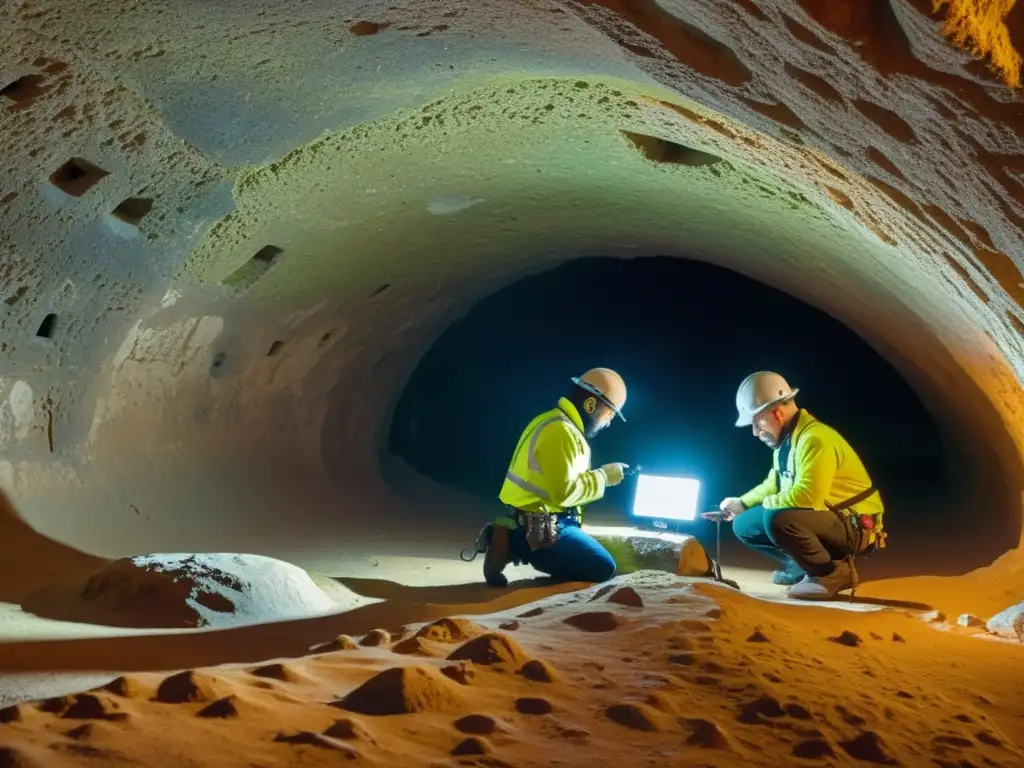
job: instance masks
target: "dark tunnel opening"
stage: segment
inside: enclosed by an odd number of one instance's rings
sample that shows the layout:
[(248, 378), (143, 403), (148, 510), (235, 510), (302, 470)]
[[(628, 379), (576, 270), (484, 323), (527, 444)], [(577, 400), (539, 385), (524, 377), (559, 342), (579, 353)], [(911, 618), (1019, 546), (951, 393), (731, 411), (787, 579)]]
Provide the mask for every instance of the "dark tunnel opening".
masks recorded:
[[(641, 465), (646, 471), (700, 478), (702, 508), (714, 508), (722, 497), (740, 494), (760, 481), (770, 468), (771, 455), (747, 430), (733, 427), (736, 385), (749, 373), (761, 369), (777, 370), (802, 390), (797, 403), (840, 431), (860, 454), (884, 496), (891, 544), (877, 566), (887, 575), (910, 573), (956, 574), (988, 563), (1015, 543), (1020, 531), (1008, 531), (1006, 517), (980, 508), (978, 483), (960, 458), (968, 449), (949, 437), (909, 383), (864, 340), (838, 320), (792, 296), (727, 269), (696, 260), (660, 257), (627, 260), (598, 257), (576, 260), (508, 286), (480, 302), (438, 339), (412, 374), (395, 408), (388, 450), (431, 479), (471, 495), (492, 510), (511, 452), (524, 425), (569, 390), (568, 378), (596, 365), (613, 367), (625, 377), (629, 390), (626, 424), (617, 424), (592, 442), (594, 465), (616, 460)], [(632, 490), (628, 482), (591, 507), (591, 514), (622, 518), (629, 510)], [(689, 531), (705, 541), (713, 535), (712, 526), (698, 522)], [(973, 532), (973, 547), (956, 544), (965, 531)]]

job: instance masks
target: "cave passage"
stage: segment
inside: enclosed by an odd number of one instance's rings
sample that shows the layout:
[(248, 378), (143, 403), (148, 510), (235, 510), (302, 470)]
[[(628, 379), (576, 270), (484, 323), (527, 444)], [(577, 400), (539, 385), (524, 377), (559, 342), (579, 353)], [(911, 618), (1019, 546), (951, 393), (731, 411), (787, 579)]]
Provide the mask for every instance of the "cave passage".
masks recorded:
[[(893, 560), (913, 551), (915, 567), (943, 573), (983, 565), (1015, 542), (1016, 531), (981, 529), (1006, 526), (972, 504), (972, 480), (964, 476), (957, 455), (964, 448), (948, 438), (908, 383), (874, 349), (839, 321), (785, 293), (729, 270), (696, 260), (662, 257), (631, 259), (596, 257), (577, 260), (512, 284), (480, 302), (440, 337), (413, 373), (397, 405), (390, 435), (390, 450), (430, 478), (493, 503), (513, 446), (526, 422), (569, 390), (568, 377), (600, 364), (620, 371), (628, 385), (627, 423), (617, 423), (593, 441), (594, 464), (622, 460), (652, 472), (697, 477), (702, 481), (701, 504), (711, 509), (726, 495), (738, 495), (761, 480), (770, 466), (770, 453), (745, 430), (733, 427), (735, 389), (746, 374), (761, 369), (777, 370), (802, 390), (797, 402), (840, 431), (860, 454), (884, 496), (892, 544), (886, 556)], [(626, 483), (591, 508), (599, 515), (628, 511), (632, 490)], [(993, 544), (957, 556), (952, 535), (967, 528)], [(692, 531), (703, 538), (711, 527), (696, 522)]]
[[(103, 558), (155, 552), (250, 552), (333, 573), (342, 559), (397, 555), (454, 557), (491, 513), (510, 450), (523, 422), (565, 392), (569, 377), (594, 364), (620, 368), (630, 384), (629, 419), (594, 443), (597, 461), (619, 458), (656, 470), (700, 475), (707, 505), (764, 477), (770, 457), (734, 420), (732, 393), (749, 371), (774, 367), (803, 389), (800, 403), (847, 435), (870, 467), (887, 498), (890, 550), (877, 560), (920, 573), (960, 572), (1018, 546), (979, 588), (1003, 606), (1020, 591), (1024, 348), (1020, 254), (1024, 252), (1024, 134), (1017, 95), (973, 66), (920, 2), (818, 4), (806, 2), (568, 3), (368, 3), (349, 19), (336, 2), (232, 4), (212, 25), (196, 4), (142, 4), (125, 14), (98, 14), (94, 3), (40, 2), (14, 8), (3, 31), (0, 121), (8, 158), (0, 193), (0, 482), (31, 529), (65, 547)], [(10, 555), (32, 560), (36, 583), (63, 576), (62, 549), (43, 558), (1, 534)], [(885, 364), (849, 332), (765, 285), (829, 313), (879, 351)], [(629, 501), (624, 487), (592, 512), (613, 515)], [(762, 284), (668, 257), (693, 255)], [(1020, 30), (1019, 1), (1003, 32)]]

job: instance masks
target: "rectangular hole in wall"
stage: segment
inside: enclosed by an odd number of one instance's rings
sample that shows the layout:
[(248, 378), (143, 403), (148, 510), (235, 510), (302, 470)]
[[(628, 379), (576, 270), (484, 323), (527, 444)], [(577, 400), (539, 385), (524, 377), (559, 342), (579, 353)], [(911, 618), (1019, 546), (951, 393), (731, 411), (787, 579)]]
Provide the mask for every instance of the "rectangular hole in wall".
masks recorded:
[(270, 347), (267, 353), (267, 356), (270, 357), (276, 356), (284, 346), (285, 342), (280, 340), (275, 340)]
[(50, 182), (67, 194), (74, 197), (81, 197), (106, 176), (109, 172), (82, 158), (72, 157), (50, 176)]
[(52, 340), (56, 327), (57, 315), (52, 313), (46, 315), (36, 332), (36, 336), (41, 339)]
[(142, 219), (151, 211), (154, 201), (150, 198), (128, 198), (120, 203), (111, 213), (112, 216), (124, 222), (133, 226), (138, 226)]
[(267, 273), (279, 257), (283, 254), (283, 250), (274, 246), (268, 245), (263, 248), (244, 264), (223, 280), (221, 284), (236, 292), (243, 292), (252, 286)]

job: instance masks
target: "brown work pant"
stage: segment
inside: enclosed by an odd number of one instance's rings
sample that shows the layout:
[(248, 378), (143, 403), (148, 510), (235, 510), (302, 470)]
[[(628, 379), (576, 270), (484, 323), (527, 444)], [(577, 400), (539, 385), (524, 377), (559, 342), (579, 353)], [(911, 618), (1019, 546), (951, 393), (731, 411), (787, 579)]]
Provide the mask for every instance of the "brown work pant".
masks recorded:
[(768, 510), (756, 505), (738, 515), (733, 522), (733, 532), (741, 542), (785, 565), (788, 556), (808, 574), (821, 575), (832, 571), (834, 562), (857, 552), (859, 537), (852, 525), (843, 521), (833, 511), (796, 508)]

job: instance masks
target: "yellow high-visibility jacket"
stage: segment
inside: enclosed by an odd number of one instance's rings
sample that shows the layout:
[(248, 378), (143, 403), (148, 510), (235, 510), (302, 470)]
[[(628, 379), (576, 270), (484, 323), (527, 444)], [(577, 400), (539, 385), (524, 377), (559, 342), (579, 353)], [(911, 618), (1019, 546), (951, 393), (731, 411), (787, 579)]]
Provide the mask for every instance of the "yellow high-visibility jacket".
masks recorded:
[[(785, 467), (779, 467), (780, 447), (773, 450), (773, 467), (764, 481), (740, 497), (745, 506), (750, 507), (760, 504), (766, 509), (803, 508), (826, 510), (826, 505), (837, 506), (872, 487), (873, 483), (859, 456), (836, 430), (817, 420), (805, 410), (798, 411), (796, 424), (789, 439), (790, 443)], [(876, 529), (881, 529), (881, 518), (884, 510), (880, 494), (876, 492), (851, 508), (858, 514), (877, 515)]]
[(572, 507), (582, 506), (601, 499), (605, 493), (607, 480), (602, 470), (590, 470), (591, 451), (584, 434), (584, 424), (575, 406), (565, 398), (560, 398), (556, 408), (541, 414), (532, 420), (521, 435), (499, 494), (499, 499), (505, 504), (527, 512), (560, 513)]

